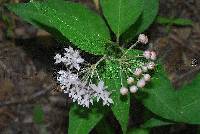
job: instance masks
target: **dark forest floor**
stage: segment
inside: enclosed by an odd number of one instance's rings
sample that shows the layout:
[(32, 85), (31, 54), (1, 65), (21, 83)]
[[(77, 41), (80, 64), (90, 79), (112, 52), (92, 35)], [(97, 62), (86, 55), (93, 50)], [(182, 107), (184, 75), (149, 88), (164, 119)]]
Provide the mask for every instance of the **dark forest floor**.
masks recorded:
[[(24, 0), (2, 0), (0, 3), (0, 134), (67, 134), (67, 123), (69, 104), (70, 103), (65, 94), (60, 93), (58, 88), (54, 79), (56, 70), (53, 58), (56, 52), (58, 52), (63, 48), (63, 44), (52, 38), (49, 34), (26, 23), (7, 11), (3, 4), (10, 2), (15, 3), (19, 1), (21, 2)], [(160, 0), (160, 8), (159, 15), (161, 16), (179, 18), (185, 18), (190, 19), (194, 22), (194, 26), (166, 26), (154, 23), (146, 33), (150, 36), (150, 40), (153, 44), (152, 49), (156, 50), (166, 63), (165, 65), (169, 73), (170, 78), (175, 87), (179, 87), (184, 83), (189, 81), (199, 71), (200, 57), (200, 0)], [(151, 129), (151, 134), (196, 134), (200, 130), (199, 126), (183, 124), (176, 124), (178, 125), (173, 125), (156, 128)], [(74, 0), (74, 1), (83, 3), (95, 10), (95, 5), (89, 0)], [(137, 124), (141, 123), (140, 116), (130, 118), (130, 124)], [(38, 117), (40, 112), (44, 113), (44, 117)], [(136, 114), (140, 114), (140, 109), (136, 109)], [(44, 121), (37, 121), (42, 118)], [(195, 60), (195, 66), (192, 65)], [(141, 104), (133, 104), (137, 106)]]

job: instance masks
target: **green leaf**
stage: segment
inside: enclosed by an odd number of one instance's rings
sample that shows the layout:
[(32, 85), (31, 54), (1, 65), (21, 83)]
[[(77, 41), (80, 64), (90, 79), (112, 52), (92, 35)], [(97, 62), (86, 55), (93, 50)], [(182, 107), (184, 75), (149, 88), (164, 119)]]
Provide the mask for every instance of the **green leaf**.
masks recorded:
[(130, 130), (126, 133), (129, 134), (149, 134), (149, 130), (141, 128), (134, 128)]
[(200, 102), (200, 92), (199, 87), (200, 89), (200, 82), (199, 84), (200, 79), (200, 75), (196, 75), (198, 76), (193, 80), (193, 82), (182, 87), (181, 89), (177, 90), (174, 89), (171, 84), (165, 73), (164, 69), (161, 67), (159, 67), (158, 70), (153, 77), (151, 82), (143, 91), (144, 94), (148, 94), (143, 99), (143, 102), (146, 107), (154, 113), (164, 118), (178, 122), (181, 122), (193, 124), (200, 124), (200, 106), (199, 108)]
[(182, 26), (193, 25), (193, 21), (189, 19), (177, 18), (175, 20), (174, 18), (173, 24), (179, 25)]
[[(120, 92), (121, 84), (121, 77), (124, 81), (125, 79), (124, 78), (125, 76), (123, 72), (121, 72), (121, 69), (119, 63), (115, 61), (107, 60), (106, 63), (106, 68), (102, 73), (103, 79), (105, 83), (105, 84), (108, 88), (108, 89), (112, 94), (111, 96), (114, 102), (114, 103), (111, 108), (113, 112), (120, 124), (124, 134), (125, 132), (126, 134), (127, 129), (129, 114), (130, 101), (130, 97), (128, 95), (126, 96), (121, 96)], [(122, 82), (124, 83), (126, 82)]]
[(173, 23), (173, 19), (171, 18), (164, 17), (160, 16), (157, 16), (156, 21), (158, 23), (164, 25), (172, 24)]
[(102, 7), (103, 13), (108, 22), (108, 23), (113, 31), (116, 35), (118, 37), (133, 24), (135, 23), (142, 11), (143, 7), (143, 0), (101, 0), (100, 2)]
[(157, 15), (159, 6), (159, 0), (144, 0), (144, 6), (143, 10), (144, 9), (142, 14), (134, 25), (131, 26), (130, 29), (129, 29), (122, 35), (122, 39), (126, 41), (127, 42), (134, 38), (137, 35), (143, 32), (152, 24), (154, 20)]
[(69, 123), (68, 134), (88, 134), (103, 117), (104, 115), (104, 113), (98, 110), (96, 109), (98, 108), (90, 108), (90, 110), (88, 109), (83, 109), (75, 105), (71, 107), (69, 114)]
[[(42, 29), (45, 26), (50, 28), (48, 29), (54, 29), (59, 31), (62, 35), (68, 39), (78, 47), (83, 50), (90, 53), (100, 55), (102, 55), (106, 53), (105, 45), (109, 40), (110, 38), (109, 31), (105, 23), (102, 18), (87, 8), (80, 4), (74, 3), (67, 1), (67, 2), (60, 0), (59, 1), (55, 0), (50, 0), (46, 2), (31, 2), (24, 4), (16, 4), (8, 5), (8, 8), (15, 13), (20, 16), (25, 20), (33, 24), (41, 27)], [(52, 32), (52, 30), (48, 31)]]
[(36, 124), (40, 124), (44, 123), (44, 112), (41, 105), (36, 105), (35, 107), (34, 105), (33, 114), (33, 120)]
[(156, 18), (156, 22), (163, 25), (176, 25), (185, 26), (192, 25), (193, 24), (192, 20), (188, 19), (178, 18), (171, 18), (159, 16)]
[(154, 127), (163, 126), (174, 124), (175, 123), (166, 120), (162, 120), (157, 118), (152, 118), (148, 120), (143, 124), (140, 126), (143, 128), (150, 128)]
[(110, 123), (109, 125), (109, 122), (105, 119), (107, 118), (103, 118), (97, 125), (95, 128), (98, 134), (115, 134), (114, 127), (113, 129)]
[[(110, 57), (109, 61), (108, 59), (106, 60), (105, 67), (100, 69), (100, 75), (103, 79), (105, 83), (105, 84), (108, 88), (108, 92), (109, 91), (112, 93), (111, 96), (114, 102), (114, 103), (111, 108), (116, 118), (119, 122), (121, 126), (123, 133), (126, 133), (127, 129), (128, 121), (129, 117), (130, 99), (130, 95), (124, 96), (123, 97), (120, 93), (120, 89), (122, 86), (122, 82), (124, 87), (128, 87), (127, 82), (127, 74), (131, 74), (127, 71), (129, 70), (122, 70), (122, 66), (124, 66), (125, 65), (120, 65), (120, 61), (119, 63), (114, 57)], [(138, 55), (142, 54), (142, 51), (136, 50), (129, 50), (126, 55), (128, 57), (131, 59), (131, 67), (135, 68), (138, 67), (139, 64), (141, 64), (142, 60), (138, 59)], [(127, 50), (128, 49), (124, 50), (127, 51)]]

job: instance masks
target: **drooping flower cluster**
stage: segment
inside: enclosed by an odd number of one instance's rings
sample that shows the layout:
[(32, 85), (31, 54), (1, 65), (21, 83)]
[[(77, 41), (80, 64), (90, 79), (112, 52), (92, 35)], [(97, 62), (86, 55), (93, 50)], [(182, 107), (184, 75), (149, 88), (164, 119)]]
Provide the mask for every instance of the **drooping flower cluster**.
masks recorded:
[[(127, 89), (129, 88), (123, 87), (121, 87), (120, 91), (121, 95), (127, 95), (128, 93), (128, 91), (130, 90), (131, 93), (135, 93), (137, 92), (139, 88), (143, 88), (151, 79), (151, 75), (147, 72), (150, 70), (156, 69), (155, 68), (156, 64), (154, 62), (157, 58), (156, 52), (147, 50), (148, 51), (144, 51), (143, 56), (145, 59), (150, 60), (148, 63), (140, 67), (130, 71), (133, 73), (133, 76), (127, 78), (127, 82), (130, 87), (129, 90)], [(145, 44), (148, 43), (148, 38), (144, 34), (140, 34), (138, 38), (138, 42)]]
[(108, 105), (108, 106), (113, 103), (113, 101), (110, 97), (110, 93), (107, 91), (103, 81), (101, 79), (98, 83), (98, 85), (96, 85), (92, 83), (87, 81), (87, 79), (83, 81), (83, 80), (80, 79), (78, 73), (81, 72), (81, 66), (80, 66), (84, 61), (84, 60), (80, 55), (78, 50), (74, 51), (72, 47), (68, 47), (70, 48), (65, 48), (65, 52), (63, 58), (60, 54), (56, 54), (55, 58), (54, 56), (55, 61), (56, 59), (55, 64), (62, 63), (68, 68), (65, 72), (65, 70), (61, 70), (59, 71), (57, 76), (57, 80), (60, 85), (61, 89), (63, 89), (64, 93), (66, 93), (68, 94), (71, 99), (72, 97), (73, 102), (76, 102), (84, 107), (89, 107), (91, 103), (92, 105), (93, 103), (93, 101), (96, 97), (97, 102), (102, 99), (103, 105)]

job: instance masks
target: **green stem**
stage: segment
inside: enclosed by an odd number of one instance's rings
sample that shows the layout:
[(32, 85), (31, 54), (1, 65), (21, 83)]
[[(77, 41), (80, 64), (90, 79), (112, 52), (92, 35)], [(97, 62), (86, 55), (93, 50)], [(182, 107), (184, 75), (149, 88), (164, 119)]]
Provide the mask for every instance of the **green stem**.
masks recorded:
[(126, 50), (124, 54), (123, 54), (121, 58), (123, 58), (128, 52), (130, 50), (138, 44), (139, 42), (137, 40), (137, 42), (132, 45), (132, 46), (127, 49), (129, 50)]

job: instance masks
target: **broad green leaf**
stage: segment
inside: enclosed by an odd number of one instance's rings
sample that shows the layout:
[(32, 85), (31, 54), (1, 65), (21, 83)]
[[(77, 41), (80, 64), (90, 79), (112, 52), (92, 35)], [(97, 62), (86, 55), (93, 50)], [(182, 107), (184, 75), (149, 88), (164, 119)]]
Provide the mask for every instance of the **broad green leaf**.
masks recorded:
[(106, 86), (108, 87), (108, 89), (112, 94), (111, 96), (114, 102), (114, 103), (111, 108), (113, 112), (116, 117), (116, 118), (119, 122), (124, 133), (126, 133), (127, 129), (129, 114), (130, 101), (130, 97), (128, 96), (121, 96), (120, 92), (121, 84), (121, 77), (122, 79), (125, 77), (123, 72), (121, 70), (119, 63), (115, 61), (107, 60), (106, 63), (106, 68), (103, 72), (102, 76)]
[[(105, 23), (102, 18), (87, 8), (80, 4), (74, 3), (67, 1), (66, 2), (61, 0), (55, 1), (57, 0), (50, 0), (46, 2), (31, 2), (24, 4), (16, 4), (8, 5), (8, 8), (15, 13), (20, 16), (25, 20), (29, 22), (42, 28), (46, 26), (45, 30), (50, 30), (48, 31), (52, 32), (51, 28), (52, 29), (58, 30), (62, 35), (68, 39), (75, 45), (81, 49), (85, 51), (93, 54), (102, 55), (106, 53), (105, 45), (109, 40), (110, 38), (109, 31)], [(56, 33), (51, 33), (54, 34)]]
[[(114, 103), (111, 108), (116, 118), (119, 122), (121, 126), (123, 133), (126, 133), (127, 129), (128, 122), (129, 116), (130, 101), (130, 97), (129, 95), (125, 96), (122, 96), (120, 93), (120, 88), (122, 87), (122, 83), (124, 87), (128, 87), (127, 82), (127, 74), (129, 74), (130, 73), (126, 71), (128, 70), (122, 70), (122, 65), (120, 65), (120, 63), (114, 59), (111, 58), (110, 60), (106, 60), (105, 68), (102, 70), (101, 71), (102, 74), (100, 75), (102, 76), (106, 86), (107, 86), (109, 91), (112, 93), (111, 96), (114, 102)], [(136, 59), (137, 56), (142, 53), (141, 51), (137, 50), (129, 50), (126, 55), (130, 58), (131, 58), (131, 63), (133, 68), (136, 68), (140, 63), (141, 65), (142, 60)]]
[[(124, 87), (128, 87), (127, 82), (127, 75), (130, 74), (127, 70), (123, 69), (122, 70), (122, 65), (120, 65), (120, 62), (116, 61), (117, 60), (110, 58), (112, 59), (106, 60), (106, 61), (104, 70), (101, 70), (101, 76), (102, 76), (106, 86), (108, 87), (108, 91), (112, 93), (111, 96), (114, 102), (114, 103), (111, 108), (116, 118), (119, 122), (121, 126), (123, 133), (126, 133), (127, 129), (128, 122), (129, 116), (130, 101), (130, 97), (129, 95), (125, 96), (122, 96), (120, 93), (120, 89), (122, 86), (123, 85)], [(131, 63), (130, 63), (133, 69), (139, 66), (137, 65), (140, 64), (141, 64), (142, 60), (140, 60), (137, 58), (136, 57), (142, 53), (142, 51), (136, 50), (129, 50), (126, 55), (131, 59)]]
[(135, 24), (134, 24), (122, 35), (122, 39), (126, 41), (127, 42), (134, 38), (137, 35), (143, 32), (152, 24), (154, 20), (157, 15), (159, 6), (159, 0), (144, 0), (144, 5), (143, 12)]
[(152, 118), (148, 120), (143, 124), (140, 126), (143, 128), (150, 128), (154, 127), (163, 126), (174, 124), (175, 123), (166, 120), (162, 120), (157, 118)]
[(133, 24), (135, 23), (142, 11), (143, 7), (143, 0), (100, 0), (101, 5), (102, 7), (103, 13), (108, 22), (108, 23), (113, 31), (116, 35), (118, 37)]
[(68, 134), (88, 134), (103, 117), (104, 115), (104, 113), (100, 111), (95, 108), (90, 108), (90, 110), (83, 110), (79, 107), (74, 105), (74, 106), (71, 107), (69, 114), (69, 123)]
[(157, 71), (153, 77), (151, 83), (142, 91), (148, 96), (143, 98), (143, 102), (146, 107), (154, 113), (164, 118), (178, 122), (183, 122), (193, 124), (200, 124), (200, 94), (200, 85), (199, 80), (200, 82), (200, 77), (198, 74), (197, 76), (193, 81), (193, 82), (182, 87), (181, 89), (177, 90), (173, 89), (173, 88), (162, 67), (159, 67)]

